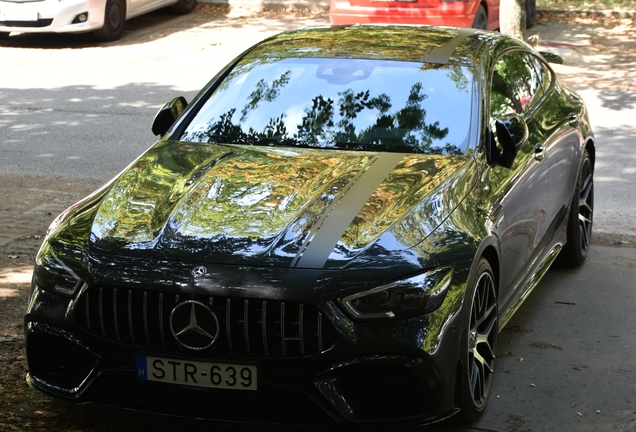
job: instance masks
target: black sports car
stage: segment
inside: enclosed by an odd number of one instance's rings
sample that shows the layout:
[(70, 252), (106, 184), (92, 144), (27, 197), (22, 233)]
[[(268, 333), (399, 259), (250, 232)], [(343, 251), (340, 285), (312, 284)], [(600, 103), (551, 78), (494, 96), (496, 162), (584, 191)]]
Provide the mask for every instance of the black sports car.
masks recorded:
[(45, 393), (76, 402), (93, 402), (172, 414), (227, 420), (341, 425), (345, 427), (426, 424), (460, 413), (466, 420), (474, 420), (485, 410), (495, 371), (498, 333), (555, 260), (567, 265), (581, 265), (590, 247), (593, 207), (594, 141), (583, 100), (560, 82), (545, 59), (560, 60), (500, 34), (468, 29), (396, 26), (346, 26), (284, 33), (255, 45), (218, 73), (190, 104), (178, 97), (159, 110), (152, 129), (162, 138), (108, 184), (55, 218), (37, 257), (25, 326), (30, 385)]

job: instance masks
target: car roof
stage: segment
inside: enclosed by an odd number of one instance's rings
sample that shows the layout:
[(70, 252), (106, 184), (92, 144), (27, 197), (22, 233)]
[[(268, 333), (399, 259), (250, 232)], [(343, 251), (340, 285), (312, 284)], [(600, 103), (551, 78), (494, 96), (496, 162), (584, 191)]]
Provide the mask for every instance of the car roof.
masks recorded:
[(493, 46), (503, 39), (510, 39), (497, 33), (464, 28), (398, 25), (353, 25), (316, 28), (282, 33), (260, 43), (247, 53), (246, 58), (274, 59), (318, 57), (323, 58), (345, 58), (368, 59), (420, 62), (439, 64), (455, 63), (473, 65), (478, 63), (479, 53), (485, 44)]

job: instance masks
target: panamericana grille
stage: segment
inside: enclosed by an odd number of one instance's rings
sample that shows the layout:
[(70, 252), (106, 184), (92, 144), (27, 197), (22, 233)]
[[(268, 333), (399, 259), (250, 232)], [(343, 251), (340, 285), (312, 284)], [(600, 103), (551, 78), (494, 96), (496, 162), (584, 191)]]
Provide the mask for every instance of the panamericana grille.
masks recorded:
[[(191, 356), (207, 357), (213, 355), (262, 357), (307, 356), (328, 350), (335, 344), (336, 332), (332, 325), (315, 306), (299, 302), (169, 293), (146, 290), (105, 287), (91, 287), (82, 294), (75, 309), (75, 318), (80, 325), (94, 335), (108, 340), (141, 348), (148, 348), (187, 354)], [(189, 303), (179, 307), (187, 310), (191, 303), (202, 304), (212, 311), (216, 318), (213, 325), (218, 325), (218, 336), (211, 346), (200, 349), (188, 348), (179, 343), (171, 330), (171, 314), (175, 307), (183, 303)]]

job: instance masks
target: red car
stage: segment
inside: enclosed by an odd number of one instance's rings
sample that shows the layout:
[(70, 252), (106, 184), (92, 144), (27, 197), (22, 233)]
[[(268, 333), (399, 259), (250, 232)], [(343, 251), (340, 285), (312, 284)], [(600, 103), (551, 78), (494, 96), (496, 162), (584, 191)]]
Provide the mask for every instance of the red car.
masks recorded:
[[(459, 27), (472, 27), (481, 29), (494, 30), (499, 28), (499, 0), (385, 0), (331, 0), (330, 9), (330, 22), (334, 25), (380, 23), (423, 24)], [(534, 25), (536, 10), (536, 0), (526, 0), (525, 4), (528, 29)]]

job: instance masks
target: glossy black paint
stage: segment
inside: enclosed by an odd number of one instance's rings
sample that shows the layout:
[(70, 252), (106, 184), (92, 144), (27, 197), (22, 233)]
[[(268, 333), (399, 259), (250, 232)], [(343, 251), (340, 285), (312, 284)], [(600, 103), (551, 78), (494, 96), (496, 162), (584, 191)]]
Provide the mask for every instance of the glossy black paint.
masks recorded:
[[(498, 309), (500, 330), (546, 271), (567, 239), (566, 226), (584, 149), (594, 161), (594, 141), (583, 100), (560, 82), (544, 60), (527, 45), (494, 33), (446, 28), (353, 26), (290, 32), (271, 38), (250, 49), (217, 75), (189, 105), (176, 98), (159, 113), (152, 130), (164, 136), (114, 180), (55, 219), (36, 260), (32, 293), (25, 320), (30, 385), (46, 393), (77, 402), (95, 402), (180, 415), (242, 421), (311, 423), (357, 427), (427, 424), (454, 414), (461, 403), (458, 391), (465, 368), (465, 336), (479, 262), (484, 257), (493, 273)], [(470, 69), (473, 80), (467, 142), (460, 154), (418, 154), (359, 148), (352, 150), (315, 147), (284, 141), (284, 146), (188, 142), (183, 134), (209, 98), (239, 64), (301, 57), (419, 62), (421, 69), (436, 68), (451, 74)], [(204, 389), (139, 380), (135, 374), (135, 356), (139, 354), (175, 359), (256, 365), (260, 389), (249, 394), (236, 390)], [(409, 283), (442, 265), (453, 269), (449, 284), (439, 287), (443, 300), (434, 310), (405, 318), (352, 316), (343, 305), (344, 298), (360, 293), (384, 293), (408, 312)], [(218, 341), (203, 349), (190, 349), (169, 332), (171, 310), (186, 301), (207, 305), (218, 321)], [(383, 288), (399, 281), (408, 294)], [(293, 310), (294, 319), (285, 319), (285, 310)], [(181, 114), (170, 128), (175, 111)], [(276, 307), (275, 318), (265, 315)]]

